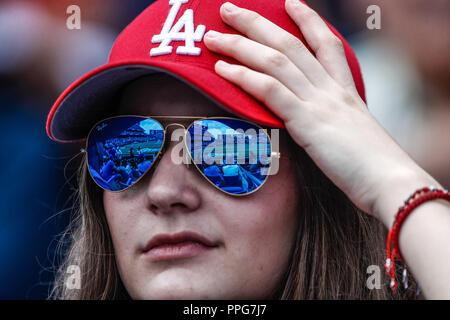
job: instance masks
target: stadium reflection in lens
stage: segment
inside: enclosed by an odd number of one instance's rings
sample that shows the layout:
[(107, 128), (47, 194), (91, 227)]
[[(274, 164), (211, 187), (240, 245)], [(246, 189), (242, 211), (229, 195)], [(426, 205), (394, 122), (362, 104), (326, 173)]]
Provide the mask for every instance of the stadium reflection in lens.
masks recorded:
[(110, 191), (121, 191), (131, 186), (145, 174), (157, 157), (164, 142), (164, 129), (158, 121), (142, 117), (136, 117), (122, 116), (105, 120), (97, 124), (92, 130), (88, 138), (88, 144), (87, 149), (89, 170), (94, 180), (103, 188)]
[(195, 121), (188, 129), (186, 139), (188, 150), (194, 162), (207, 179), (217, 187), (229, 194), (240, 195), (248, 194), (259, 188), (267, 179), (270, 166), (270, 159), (271, 151), (270, 140), (265, 130), (249, 122), (226, 118), (208, 119)]

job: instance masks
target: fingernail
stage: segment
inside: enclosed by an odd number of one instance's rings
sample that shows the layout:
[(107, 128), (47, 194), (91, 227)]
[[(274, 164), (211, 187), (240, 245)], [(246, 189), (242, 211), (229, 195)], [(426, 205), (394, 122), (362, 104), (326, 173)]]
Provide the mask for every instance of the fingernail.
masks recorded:
[(229, 13), (233, 13), (234, 12), (239, 8), (233, 4), (229, 2), (226, 2), (223, 6), (224, 10)]
[(213, 39), (211, 38), (217, 38), (220, 34), (220, 33), (213, 30), (208, 31), (205, 35), (205, 37)]
[(296, 6), (300, 5), (300, 0), (290, 0), (290, 2), (294, 5), (298, 5)]
[(220, 61), (217, 61), (216, 66), (225, 68), (229, 66), (230, 64), (222, 60), (218, 60)]

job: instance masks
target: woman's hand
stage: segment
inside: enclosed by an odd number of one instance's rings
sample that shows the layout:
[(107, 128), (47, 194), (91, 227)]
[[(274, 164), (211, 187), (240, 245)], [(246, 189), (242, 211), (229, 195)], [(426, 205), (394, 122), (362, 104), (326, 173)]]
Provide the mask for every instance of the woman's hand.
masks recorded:
[(417, 188), (431, 184), (439, 186), (437, 182), (416, 164), (394, 141), (369, 112), (367, 107), (358, 94), (347, 62), (342, 43), (314, 11), (297, 0), (286, 0), (286, 11), (299, 28), (315, 55), (311, 53), (299, 39), (252, 11), (236, 7), (227, 3), (220, 8), (223, 21), (244, 35), (224, 34), (209, 31), (204, 38), (207, 48), (240, 61), (243, 65), (233, 65), (220, 61), (216, 65), (216, 72), (262, 102), (283, 120), (290, 135), (309, 155), (327, 176), (361, 209), (377, 217), (390, 227), (397, 207)]

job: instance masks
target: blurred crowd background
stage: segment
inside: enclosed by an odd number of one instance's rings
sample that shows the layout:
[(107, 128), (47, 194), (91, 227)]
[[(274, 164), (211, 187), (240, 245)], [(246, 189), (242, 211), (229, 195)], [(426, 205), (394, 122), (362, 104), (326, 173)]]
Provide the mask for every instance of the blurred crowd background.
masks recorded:
[[(55, 256), (59, 236), (69, 221), (73, 203), (73, 193), (76, 183), (74, 177), (81, 145), (64, 145), (50, 141), (45, 134), (46, 116), (56, 98), (69, 84), (90, 70), (105, 63), (115, 38), (126, 25), (153, 1), (149, 0), (0, 0), (0, 127), (3, 133), (0, 137), (0, 299), (46, 299), (53, 274), (52, 270), (57, 263)], [(448, 188), (450, 181), (450, 0), (310, 0), (306, 1), (336, 27), (350, 42), (358, 55), (365, 80), (369, 109), (396, 140), (417, 162)], [(81, 7), (82, 30), (68, 30), (66, 26), (66, 8), (73, 3)], [(366, 25), (369, 15), (366, 11), (368, 6), (374, 4), (381, 8), (381, 30), (369, 30)]]

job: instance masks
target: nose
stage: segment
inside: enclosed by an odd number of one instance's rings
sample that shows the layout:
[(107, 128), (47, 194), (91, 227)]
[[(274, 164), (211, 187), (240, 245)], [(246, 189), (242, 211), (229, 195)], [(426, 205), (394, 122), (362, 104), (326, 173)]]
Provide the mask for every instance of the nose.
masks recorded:
[(191, 169), (192, 165), (187, 165), (172, 158), (172, 152), (180, 150), (180, 144), (184, 141), (171, 141), (171, 134), (173, 130), (166, 132), (166, 138), (168, 145), (147, 183), (146, 190), (147, 207), (153, 214), (165, 214), (178, 212), (183, 213), (193, 212), (201, 206), (201, 195), (199, 189), (200, 184), (197, 180), (200, 178)]

